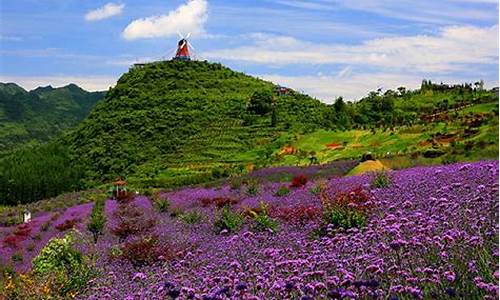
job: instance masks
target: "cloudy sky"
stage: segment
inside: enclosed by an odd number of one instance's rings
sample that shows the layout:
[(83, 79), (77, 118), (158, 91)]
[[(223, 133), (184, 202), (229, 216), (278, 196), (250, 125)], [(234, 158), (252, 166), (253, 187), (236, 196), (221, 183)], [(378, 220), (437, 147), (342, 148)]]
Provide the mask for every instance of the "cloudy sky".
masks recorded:
[(350, 100), (357, 99), (378, 88), (388, 89), (402, 86), (417, 88), (423, 78), (452, 83), (477, 81), (482, 78), (488, 87), (498, 86), (498, 4), (497, 0), (300, 0), (146, 0), (119, 0), (112, 2), (96, 0), (21, 0), (0, 2), (0, 81), (15, 82), (28, 89), (41, 85), (61, 86), (73, 82), (89, 90), (102, 90), (112, 86), (123, 72), (134, 62), (143, 62), (170, 58), (173, 54), (179, 33), (190, 34), (196, 58), (220, 62), (234, 69), (303, 91), (326, 102), (332, 102), (338, 95)]

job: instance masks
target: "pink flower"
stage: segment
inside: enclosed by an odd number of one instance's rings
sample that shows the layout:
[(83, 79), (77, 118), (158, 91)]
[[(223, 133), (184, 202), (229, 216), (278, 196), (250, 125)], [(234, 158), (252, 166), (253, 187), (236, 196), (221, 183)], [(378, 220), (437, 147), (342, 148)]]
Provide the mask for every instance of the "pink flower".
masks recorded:
[(144, 280), (148, 277), (143, 273), (139, 272), (137, 273), (135, 273), (132, 279), (133, 280)]
[(456, 275), (453, 271), (446, 271), (448, 272), (444, 272), (444, 275), (447, 280), (451, 282), (455, 281)]

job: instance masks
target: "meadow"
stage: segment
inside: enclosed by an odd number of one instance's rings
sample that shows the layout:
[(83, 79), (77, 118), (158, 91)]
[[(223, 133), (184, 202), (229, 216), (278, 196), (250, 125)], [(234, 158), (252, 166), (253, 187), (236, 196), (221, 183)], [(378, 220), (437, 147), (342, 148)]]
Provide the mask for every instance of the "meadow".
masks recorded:
[[(277, 167), (264, 169), (211, 186), (196, 186), (170, 190), (145, 190), (129, 199), (120, 201), (110, 199), (101, 191), (96, 190), (85, 195), (72, 195), (73, 206), (40, 208), (30, 223), (0, 227), (1, 260), (4, 271), (1, 293), (8, 299), (337, 299), (496, 299), (498, 294), (498, 161), (492, 160), (469, 163), (458, 163), (442, 166), (430, 166), (352, 176), (344, 176), (354, 164), (348, 163), (308, 167)], [(20, 275), (12, 270), (26, 271)]]

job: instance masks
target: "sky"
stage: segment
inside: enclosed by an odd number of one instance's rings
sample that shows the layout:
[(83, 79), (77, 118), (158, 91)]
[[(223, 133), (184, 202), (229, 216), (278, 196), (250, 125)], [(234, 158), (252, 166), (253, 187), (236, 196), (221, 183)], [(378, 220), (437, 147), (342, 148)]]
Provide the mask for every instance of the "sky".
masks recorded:
[(195, 59), (219, 62), (233, 69), (301, 91), (328, 103), (341, 96), (348, 100), (356, 100), (379, 88), (386, 90), (404, 86), (411, 89), (418, 88), (423, 78), (437, 82), (458, 83), (484, 80), (486, 87), (498, 86), (499, 66), (498, 0), (317, 0), (313, 1), (301, 0), (120, 0), (113, 1), (87, 0), (1, 0), (0, 5), (0, 82), (16, 82), (27, 89), (48, 85), (59, 86), (75, 83), (88, 90), (108, 90), (133, 63), (170, 59), (174, 54), (179, 35), (189, 35)]

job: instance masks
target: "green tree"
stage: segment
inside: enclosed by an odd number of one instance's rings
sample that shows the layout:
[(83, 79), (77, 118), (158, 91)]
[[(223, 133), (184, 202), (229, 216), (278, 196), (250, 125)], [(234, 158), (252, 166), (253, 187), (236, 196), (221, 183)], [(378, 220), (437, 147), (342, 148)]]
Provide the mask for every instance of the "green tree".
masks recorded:
[(273, 95), (271, 91), (267, 90), (263, 90), (259, 91), (256, 91), (251, 97), (247, 107), (247, 110), (258, 115), (265, 115), (271, 111), (273, 107)]

